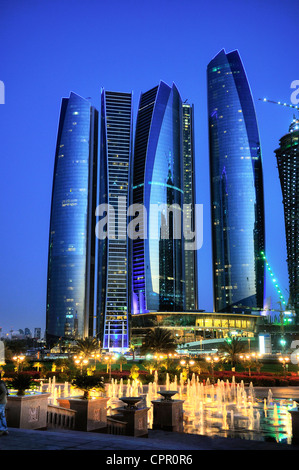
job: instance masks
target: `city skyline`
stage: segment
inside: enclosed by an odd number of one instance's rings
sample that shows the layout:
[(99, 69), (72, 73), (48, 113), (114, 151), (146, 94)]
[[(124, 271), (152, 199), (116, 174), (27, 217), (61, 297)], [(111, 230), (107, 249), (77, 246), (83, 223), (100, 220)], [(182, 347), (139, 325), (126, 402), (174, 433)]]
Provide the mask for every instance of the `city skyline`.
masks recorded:
[[(141, 31), (138, 21), (144, 10), (138, 10), (130, 17), (137, 4), (129, 3), (129, 14), (119, 2), (113, 5), (118, 27), (124, 15), (137, 29), (121, 44), (115, 39), (111, 47), (119, 61), (111, 59), (111, 51), (102, 50), (98, 60), (94, 61), (98, 47), (92, 47), (96, 29), (84, 24), (83, 30), (88, 31), (88, 41), (69, 33), (76, 31), (81, 19), (82, 3), (74, 2), (71, 10), (54, 2), (41, 6), (34, 2), (25, 9), (19, 1), (17, 10), (7, 6), (3, 7), (0, 37), (5, 47), (1, 80), (5, 83), (5, 104), (0, 106), (0, 117), (2, 133), (1, 143), (4, 167), (1, 189), (2, 193), (1, 212), (5, 229), (1, 235), (1, 254), (2, 264), (1, 277), (2, 293), (0, 324), (4, 330), (24, 328), (45, 327), (47, 263), (47, 249), (55, 135), (57, 130), (57, 117), (61, 99), (72, 91), (85, 98), (92, 96), (91, 104), (99, 109), (100, 87), (128, 92), (133, 88), (138, 101), (140, 90), (149, 89), (161, 79), (176, 83), (182, 95), (194, 104), (197, 181), (197, 202), (204, 204), (204, 245), (199, 251), (199, 309), (212, 310), (212, 281), (209, 206), (209, 190), (206, 183), (208, 172), (205, 69), (210, 60), (223, 48), (230, 50), (238, 49), (244, 61), (252, 90), (258, 118), (264, 167), (266, 222), (266, 255), (283, 289), (288, 289), (283, 211), (281, 194), (274, 152), (282, 136), (287, 132), (293, 116), (293, 111), (257, 101), (261, 97), (290, 102), (291, 82), (298, 78), (290, 45), (295, 37), (294, 2), (277, 2), (256, 3), (246, 8), (234, 2), (219, 6), (219, 15), (213, 17), (211, 8), (188, 1), (184, 7), (176, 2), (171, 10), (169, 1), (162, 5), (160, 18), (148, 11), (146, 25), (160, 27), (163, 34), (159, 38), (160, 50), (156, 48), (149, 28)], [(170, 47), (169, 37), (176, 39), (175, 32), (184, 16), (188, 18), (190, 25), (186, 39), (175, 40), (175, 47)], [(90, 19), (101, 11), (111, 15), (111, 7), (99, 8), (92, 2), (86, 13)], [(147, 49), (147, 60), (141, 64), (138, 40), (138, 32), (141, 39), (139, 46)], [(122, 58), (120, 51), (131, 45), (131, 62)], [(166, 33), (162, 27), (169, 14), (173, 21)], [(86, 55), (84, 63), (76, 59), (78, 52), (71, 41), (78, 45), (81, 56)], [(273, 25), (279, 21), (280, 38), (275, 37)], [(212, 38), (208, 33), (214, 25), (219, 33)], [(109, 28), (109, 20), (102, 33), (102, 41)], [(53, 25), (57, 26), (57, 37), (52, 35)], [(48, 18), (50, 26), (45, 27), (44, 16)], [(192, 43), (191, 49), (186, 53), (187, 45)], [(267, 294), (276, 295), (268, 287)], [(245, 15), (247, 27), (241, 21)], [(207, 20), (207, 25), (203, 25), (203, 18)], [(18, 115), (18, 127), (15, 119)]]

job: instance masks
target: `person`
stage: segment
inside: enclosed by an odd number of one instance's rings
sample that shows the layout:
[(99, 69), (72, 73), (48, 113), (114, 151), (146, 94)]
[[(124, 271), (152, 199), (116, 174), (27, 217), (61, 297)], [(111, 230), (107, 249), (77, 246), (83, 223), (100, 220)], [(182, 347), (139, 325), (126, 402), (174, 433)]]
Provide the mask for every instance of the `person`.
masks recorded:
[(5, 409), (7, 401), (7, 397), (8, 393), (7, 388), (5, 383), (2, 379), (0, 374), (0, 435), (8, 435), (8, 431), (5, 413)]

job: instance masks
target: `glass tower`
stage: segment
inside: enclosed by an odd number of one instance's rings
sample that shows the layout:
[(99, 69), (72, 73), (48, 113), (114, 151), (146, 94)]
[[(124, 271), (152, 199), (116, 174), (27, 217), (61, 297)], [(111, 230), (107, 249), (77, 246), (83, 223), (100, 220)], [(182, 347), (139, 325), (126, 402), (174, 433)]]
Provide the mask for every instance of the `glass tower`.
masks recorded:
[(253, 100), (244, 68), (238, 52), (234, 51), (227, 54), (222, 49), (207, 66), (210, 166), (211, 209), (213, 261), (214, 307), (215, 312), (227, 312), (242, 311), (246, 309), (262, 309), (264, 296), (264, 261), (260, 251), (265, 251), (263, 182), (260, 142)]
[(133, 261), (132, 274), (132, 313), (136, 314), (157, 311), (182, 311), (184, 307), (184, 265), (181, 210), (183, 206), (183, 191), (184, 193), (182, 154), (182, 102), (176, 86), (170, 87), (161, 81), (158, 86), (141, 95), (140, 99), (136, 127), (133, 170), (133, 199), (136, 225), (133, 232), (130, 236), (132, 240), (132, 257)]
[[(183, 146), (183, 173), (184, 195), (184, 209), (190, 213), (186, 214), (188, 223), (190, 223), (190, 227), (186, 227), (187, 231), (195, 232), (195, 171), (194, 148), (194, 106), (185, 102), (182, 105), (182, 124)], [(193, 311), (198, 308), (197, 287), (197, 250), (187, 250), (184, 252), (185, 268), (185, 307), (186, 311)]]
[(299, 313), (299, 120), (295, 119), (289, 128), (289, 132), (280, 139), (280, 144), (279, 149), (275, 150), (283, 198), (287, 254), (287, 260), (289, 279), (289, 287), (290, 291), (289, 306), (295, 309), (297, 317)]
[(60, 338), (69, 339), (80, 338), (93, 335), (94, 284), (95, 238), (95, 231), (92, 223), (96, 204), (95, 197), (96, 193), (98, 112), (88, 101), (71, 92), (69, 97), (62, 100), (55, 157), (50, 224), (48, 265), (46, 335), (48, 341), (55, 341)]
[(129, 290), (128, 286), (129, 258), (129, 246), (127, 234), (127, 211), (129, 199), (130, 165), (132, 141), (132, 93), (121, 93), (102, 90), (101, 97), (101, 151), (99, 208), (102, 209), (95, 215), (104, 216), (101, 220), (101, 227), (105, 227), (105, 231), (97, 232), (98, 250), (98, 279), (97, 324), (96, 329), (102, 343), (102, 348), (119, 351), (129, 347)]

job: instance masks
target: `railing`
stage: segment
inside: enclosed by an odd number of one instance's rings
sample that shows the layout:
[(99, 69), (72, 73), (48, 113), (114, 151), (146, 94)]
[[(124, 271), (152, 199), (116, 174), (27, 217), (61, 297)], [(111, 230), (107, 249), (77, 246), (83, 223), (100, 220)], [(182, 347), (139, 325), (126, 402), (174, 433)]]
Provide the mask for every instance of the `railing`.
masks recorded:
[(53, 405), (48, 405), (47, 414), (47, 428), (52, 429), (58, 429), (56, 428), (65, 429), (74, 429), (75, 423), (75, 419), (76, 411), (69, 409)]
[(108, 434), (121, 435), (125, 435), (126, 432), (127, 422), (122, 421), (108, 416), (107, 419), (107, 432)]

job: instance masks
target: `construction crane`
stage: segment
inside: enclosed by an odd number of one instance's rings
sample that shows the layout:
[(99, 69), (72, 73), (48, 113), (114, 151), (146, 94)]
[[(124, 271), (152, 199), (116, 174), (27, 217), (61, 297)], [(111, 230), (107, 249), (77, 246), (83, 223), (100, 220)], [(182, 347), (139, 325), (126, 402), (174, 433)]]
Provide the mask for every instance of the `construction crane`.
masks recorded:
[(262, 250), (261, 253), (263, 259), (264, 259), (266, 267), (269, 273), (270, 277), (279, 296), (280, 300), (285, 307), (287, 304), (287, 303), (284, 298), (284, 297), (276, 279), (272, 270), (270, 264), (269, 264), (264, 252)]
[(270, 100), (266, 98), (259, 98), (260, 101), (267, 102), (280, 105), (283, 106), (295, 109), (299, 111), (299, 106), (293, 105), (286, 103), (282, 103), (284, 102)]

